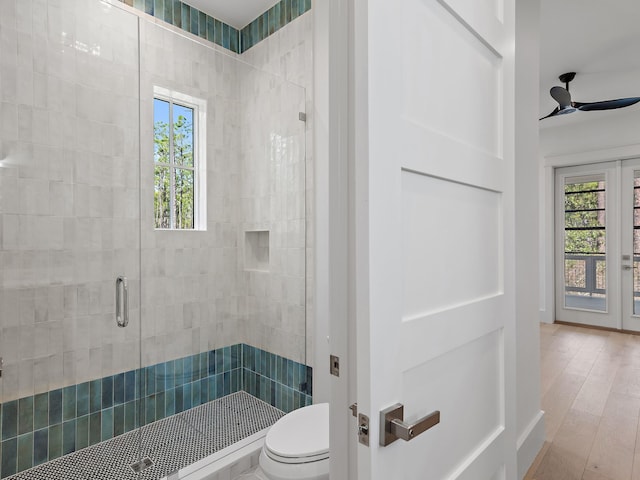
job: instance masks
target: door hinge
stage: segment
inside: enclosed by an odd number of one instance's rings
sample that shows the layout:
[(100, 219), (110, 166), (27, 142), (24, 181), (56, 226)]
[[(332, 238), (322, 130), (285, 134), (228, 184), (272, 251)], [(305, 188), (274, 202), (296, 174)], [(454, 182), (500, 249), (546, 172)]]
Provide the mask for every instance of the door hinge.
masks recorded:
[(306, 122), (306, 113), (304, 112), (299, 112), (299, 120), (303, 122)]
[(330, 355), (330, 371), (331, 375), (333, 375), (337, 377), (339, 377), (339, 357), (334, 355)]
[(0, 357), (0, 378), (2, 377), (3, 367), (3, 357)]

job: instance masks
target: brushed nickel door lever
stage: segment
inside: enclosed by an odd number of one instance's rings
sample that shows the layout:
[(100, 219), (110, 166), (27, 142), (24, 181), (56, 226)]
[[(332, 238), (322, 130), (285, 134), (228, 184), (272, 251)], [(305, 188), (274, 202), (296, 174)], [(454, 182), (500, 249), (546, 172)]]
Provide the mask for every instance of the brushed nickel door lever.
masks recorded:
[(401, 404), (396, 404), (380, 412), (380, 446), (386, 446), (399, 439), (409, 441), (436, 425), (440, 422), (440, 411), (435, 411), (411, 424), (404, 423), (404, 406)]

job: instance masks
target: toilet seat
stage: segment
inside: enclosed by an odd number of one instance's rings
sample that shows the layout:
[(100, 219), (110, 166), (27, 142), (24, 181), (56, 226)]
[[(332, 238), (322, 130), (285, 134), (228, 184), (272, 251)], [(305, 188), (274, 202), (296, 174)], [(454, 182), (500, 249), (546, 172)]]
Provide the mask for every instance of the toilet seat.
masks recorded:
[(263, 449), (260, 454), (259, 463), (262, 473), (266, 479), (273, 480), (329, 480), (330, 461), (329, 458), (322, 460), (295, 464), (279, 462), (271, 458), (267, 453), (266, 449)]
[(291, 464), (297, 464), (314, 462), (327, 459), (329, 458), (329, 453), (328, 451), (324, 453), (317, 455), (302, 457), (288, 457), (280, 456), (271, 451), (267, 448), (265, 452), (267, 456), (275, 461), (282, 463)]
[(301, 408), (286, 415), (276, 422), (266, 435), (264, 447), (266, 455), (274, 461), (286, 464), (300, 464), (321, 461), (329, 458), (329, 406), (326, 402)]

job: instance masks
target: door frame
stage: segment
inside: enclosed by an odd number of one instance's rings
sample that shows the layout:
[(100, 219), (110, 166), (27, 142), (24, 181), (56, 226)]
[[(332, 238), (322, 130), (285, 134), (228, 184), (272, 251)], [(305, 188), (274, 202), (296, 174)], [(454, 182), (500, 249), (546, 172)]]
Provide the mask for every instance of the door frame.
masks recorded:
[[(350, 54), (345, 47), (352, 32), (349, 24), (352, 1), (324, 0), (313, 4), (313, 76), (314, 80), (313, 109), (307, 108), (307, 112), (313, 111), (314, 207), (314, 246), (315, 260), (314, 285), (315, 311), (313, 329), (313, 402), (330, 402), (330, 478), (356, 479), (355, 452), (357, 445), (355, 433), (356, 424), (347, 407), (355, 401), (355, 385), (348, 380), (355, 378), (355, 348), (351, 343), (355, 338), (355, 325), (350, 315), (353, 281), (349, 240), (352, 216), (345, 206), (350, 205), (350, 144), (351, 134), (346, 134), (348, 126), (349, 62)], [(337, 355), (340, 360), (340, 372), (338, 377), (329, 374), (329, 355)]]
[(620, 301), (621, 297), (619, 267), (620, 238), (618, 234), (620, 221), (619, 160), (614, 162), (596, 163), (567, 167), (558, 167), (554, 169), (555, 199), (554, 205), (555, 217), (555, 252), (554, 256), (555, 280), (555, 315), (557, 319), (560, 299), (564, 296), (564, 289), (559, 280), (563, 278), (564, 240), (564, 218), (560, 214), (564, 198), (564, 192), (563, 188), (566, 178), (588, 177), (603, 174), (605, 181), (605, 197), (606, 257), (606, 310), (601, 312), (578, 308), (568, 308), (569, 312), (583, 312), (579, 314), (568, 313), (572, 315), (585, 317), (588, 322), (583, 322), (576, 319), (564, 320), (566, 322), (606, 328), (621, 329)]
[(539, 264), (541, 284), (540, 309), (539, 316), (542, 323), (551, 324), (555, 323), (555, 241), (556, 237), (555, 216), (555, 168), (601, 163), (640, 158), (640, 143), (630, 145), (576, 152), (569, 152), (557, 155), (540, 156), (538, 184), (540, 203), (540, 247)]

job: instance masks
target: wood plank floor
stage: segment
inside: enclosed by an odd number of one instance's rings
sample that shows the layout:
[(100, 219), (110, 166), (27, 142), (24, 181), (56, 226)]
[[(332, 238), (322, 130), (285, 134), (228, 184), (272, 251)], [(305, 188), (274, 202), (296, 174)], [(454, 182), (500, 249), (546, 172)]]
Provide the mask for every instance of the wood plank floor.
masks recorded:
[(575, 327), (541, 324), (541, 380), (542, 408), (545, 412), (546, 430), (546, 442), (524, 480), (640, 480), (640, 431), (638, 427), (640, 418), (640, 336)]

